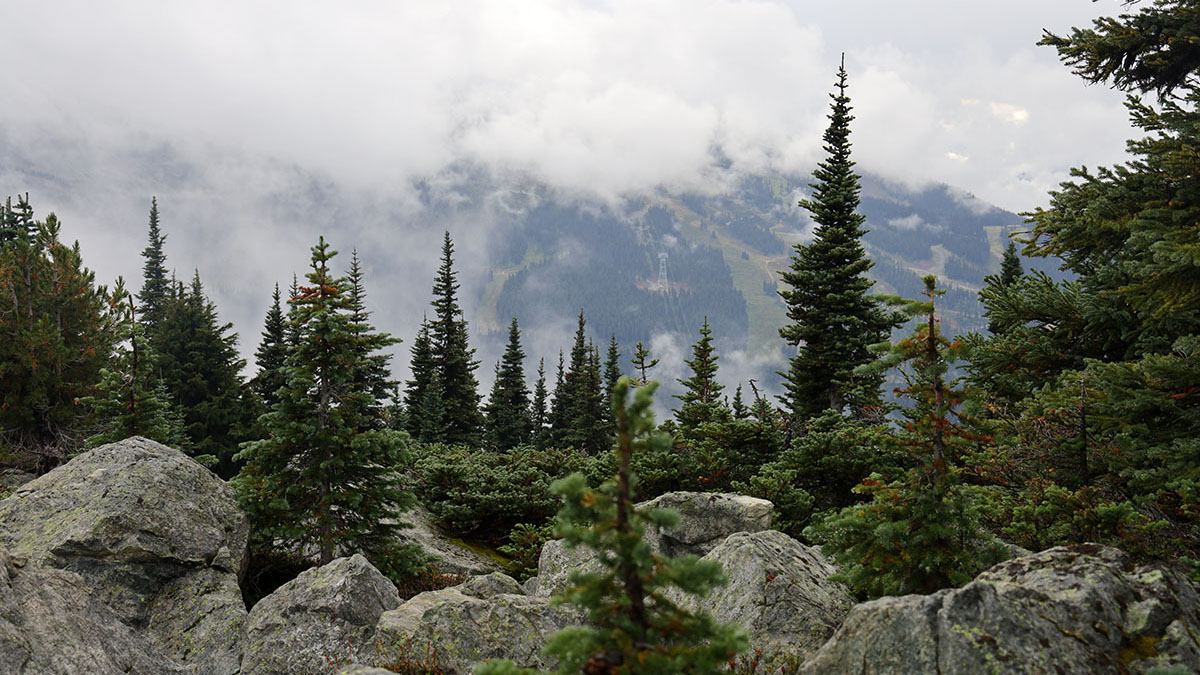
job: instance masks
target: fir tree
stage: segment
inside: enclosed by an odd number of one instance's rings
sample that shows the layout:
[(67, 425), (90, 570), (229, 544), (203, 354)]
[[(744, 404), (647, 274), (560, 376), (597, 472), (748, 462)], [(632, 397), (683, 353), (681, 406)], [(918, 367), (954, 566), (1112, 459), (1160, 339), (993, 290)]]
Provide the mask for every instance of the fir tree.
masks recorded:
[[(652, 397), (656, 382), (638, 389), (630, 402), (633, 382), (623, 377), (614, 390), (613, 411), (617, 429), (617, 478), (594, 490), (579, 473), (556, 482), (551, 489), (565, 499), (555, 528), (569, 547), (585, 546), (596, 552), (601, 569), (595, 573), (571, 572), (571, 584), (557, 600), (578, 606), (588, 612), (590, 626), (564, 629), (553, 637), (545, 652), (559, 659), (558, 673), (601, 672), (658, 673), (726, 673), (727, 663), (748, 645), (741, 629), (716, 623), (710, 615), (685, 611), (668, 591), (700, 596), (726, 581), (719, 564), (692, 556), (670, 559), (651, 552), (642, 539), (647, 526), (665, 528), (678, 526), (679, 514), (665, 509), (635, 509), (632, 497), (631, 457), (635, 452), (664, 453), (670, 448), (670, 437), (654, 433)], [(509, 663), (487, 666), (482, 673), (510, 673), (516, 671)]]
[(789, 289), (778, 291), (786, 305), (789, 324), (780, 329), (781, 338), (798, 348), (784, 377), (785, 393), (780, 399), (790, 410), (793, 422), (803, 422), (829, 408), (839, 412), (849, 403), (855, 410), (878, 404), (880, 379), (874, 376), (854, 375), (854, 369), (872, 360), (867, 347), (884, 339), (893, 322), (868, 294), (873, 282), (865, 275), (872, 265), (862, 246), (864, 217), (858, 213), (860, 186), (850, 155), (850, 100), (846, 94), (846, 72), (843, 66), (839, 68), (829, 125), (823, 137), (828, 157), (817, 166), (812, 198), (801, 201), (799, 205), (810, 212), (816, 224), (813, 242), (796, 245), (789, 269), (780, 276)]
[(406, 429), (412, 438), (425, 443), (433, 442), (435, 437), (441, 438), (442, 421), (440, 412), (434, 420), (421, 412), (428, 409), (435, 399), (440, 399), (440, 380), (436, 379), (437, 371), (430, 337), (428, 320), (424, 318), (411, 348), (410, 369), (411, 378), (406, 383), (405, 402), (408, 413), (406, 419)]
[(479, 405), (478, 385), (474, 373), (479, 363), (473, 359), (474, 350), (470, 348), (466, 322), (457, 301), (458, 281), (453, 266), (453, 246), (447, 230), (444, 239), (441, 265), (437, 273), (433, 289), (434, 319), (430, 326), (430, 338), (434, 359), (441, 383), (441, 397), (445, 415), (444, 422), (446, 441), (450, 443), (479, 445), (483, 420)]
[(79, 245), (65, 246), (59, 239), (61, 224), (52, 213), (37, 224), (37, 234), (30, 240), (21, 235), (0, 245), (0, 441), (14, 457), (10, 460), (40, 472), (52, 468), (81, 443), (86, 422), (85, 409), (74, 402), (95, 392), (118, 337), (120, 307), (109, 306), (107, 289), (95, 286), (93, 273), (83, 266)]
[(286, 322), (282, 310), (279, 286), (276, 282), (272, 298), (272, 303), (266, 315), (260, 344), (256, 352), (257, 373), (250, 384), (250, 388), (260, 397), (267, 409), (271, 409), (278, 401), (277, 391), (286, 383), (285, 362), (289, 347), (286, 335)]
[(560, 436), (567, 425), (567, 420), (569, 400), (565, 382), (564, 357), (563, 353), (560, 349), (557, 364), (555, 386), (551, 402), (551, 407), (549, 415), (549, 424), (548, 435), (552, 443), (556, 444), (560, 442)]
[(604, 366), (603, 404), (605, 427), (606, 434), (610, 436), (615, 432), (615, 421), (612, 417), (612, 391), (622, 375), (620, 365), (620, 349), (614, 333), (611, 333)]
[(190, 446), (185, 449), (195, 456), (215, 458), (214, 471), (225, 479), (237, 474), (238, 466), (233, 458), (240, 443), (250, 438), (254, 419), (254, 407), (247, 404), (241, 372), (245, 365), (237, 349), (237, 336), (230, 323), (220, 323), (215, 305), (206, 296), (197, 271), (189, 288), (185, 291), (178, 283), (172, 298), (161, 307), (161, 315), (151, 344), (158, 356), (158, 375), (182, 418)]
[[(999, 275), (987, 275), (984, 280), (984, 287), (980, 293), (981, 302), (987, 305), (991, 299), (1011, 288), (1018, 282), (1023, 275), (1022, 268), (1015, 244), (1011, 240), (1003, 254)], [(1001, 332), (1008, 326), (989, 314), (988, 321), (988, 332), (994, 334)]]
[(712, 332), (705, 316), (700, 332), (701, 337), (693, 346), (693, 358), (684, 362), (691, 370), (690, 378), (677, 380), (685, 389), (684, 394), (674, 396), (683, 403), (674, 417), (685, 435), (694, 430), (702, 424), (710, 422), (728, 421), (729, 411), (722, 403), (720, 395), (724, 388), (716, 379), (718, 357), (712, 343)]
[(740, 383), (736, 389), (734, 398), (732, 404), (732, 412), (735, 419), (744, 419), (748, 418), (750, 414), (743, 401), (742, 392), (742, 386)]
[(645, 385), (648, 381), (648, 371), (654, 367), (659, 363), (659, 359), (650, 359), (650, 352), (640, 340), (635, 346), (632, 362), (639, 375), (638, 384)]
[(80, 403), (91, 406), (97, 427), (96, 433), (87, 440), (90, 445), (99, 445), (118, 441), (135, 436), (142, 436), (175, 447), (180, 447), (186, 442), (181, 421), (168, 404), (165, 387), (153, 377), (155, 357), (146, 339), (144, 328), (137, 318), (133, 298), (124, 290), (124, 280), (119, 278), (112, 292), (111, 301), (115, 307), (121, 307), (120, 321), (125, 333), (125, 342), (119, 346), (112, 364), (103, 370), (98, 394), (80, 399)]
[(19, 196), (17, 207), (12, 206), (12, 198), (8, 197), (4, 205), (0, 207), (0, 247), (10, 242), (23, 241), (27, 243), (34, 243), (38, 230), (38, 225), (33, 216), (33, 211), (29, 201), (28, 192), (23, 196)]
[(409, 461), (403, 433), (377, 427), (371, 410), (378, 404), (358, 375), (367, 364), (362, 360), (390, 342), (386, 335), (359, 330), (352, 321), (352, 301), (346, 280), (334, 277), (328, 263), (334, 255), (322, 237), (312, 251), (311, 272), (291, 304), (290, 319), (298, 328), (302, 340), (287, 360), (287, 384), (279, 393), (281, 402), (265, 417), (271, 432), (269, 438), (244, 444), (239, 458), (247, 463), (236, 481), (243, 503), (254, 524), (253, 530), (260, 545), (282, 544), (295, 550), (316, 549), (321, 565), (331, 561), (339, 552), (361, 550), (385, 568), (395, 564), (396, 515), (411, 504), (411, 495), (399, 490), (396, 469)]
[(564, 376), (560, 391), (555, 391), (555, 405), (561, 407), (555, 421), (557, 425), (554, 430), (555, 442), (563, 446), (570, 446), (593, 454), (605, 450), (608, 442), (603, 405), (605, 399), (598, 355), (593, 345), (588, 341), (585, 330), (586, 320), (581, 309), (570, 357), (570, 365)]
[(401, 341), (385, 333), (377, 333), (369, 322), (370, 313), (366, 307), (366, 294), (363, 271), (355, 248), (352, 252), (350, 269), (346, 278), (349, 301), (350, 321), (355, 331), (370, 337), (360, 342), (359, 368), (356, 372), (356, 385), (369, 391), (373, 402), (370, 413), (380, 428), (387, 427), (385, 404), (396, 384), (392, 379), (389, 364), (391, 355), (380, 351)]
[(536, 446), (540, 449), (546, 447), (548, 414), (547, 403), (548, 394), (546, 385), (543, 359), (539, 359), (538, 376), (534, 390), (531, 415), (532, 419), (532, 438)]
[(161, 232), (159, 224), (159, 215), (156, 197), (152, 197), (152, 201), (149, 214), (148, 237), (148, 244), (141, 254), (145, 261), (143, 267), (143, 284), (137, 298), (141, 301), (143, 320), (152, 335), (155, 331), (171, 291), (171, 283), (167, 276), (165, 246), (166, 235)]
[(496, 376), (487, 408), (487, 422), (492, 445), (499, 450), (507, 450), (529, 442), (532, 426), (529, 409), (529, 393), (525, 381), (523, 365), (525, 354), (521, 347), (518, 321), (514, 316), (510, 325), (508, 344), (497, 367)]
[(901, 392), (913, 404), (902, 409), (909, 422), (897, 438), (920, 461), (920, 468), (910, 470), (902, 480), (888, 482), (879, 474), (874, 474), (854, 490), (871, 496), (871, 502), (848, 507), (804, 531), (842, 566), (841, 578), (869, 597), (908, 593), (931, 593), (942, 588), (961, 585), (971, 580), (977, 573), (1004, 557), (997, 545), (985, 542), (978, 524), (978, 512), (960, 485), (958, 467), (962, 454), (982, 439), (971, 434), (966, 423), (971, 407), (964, 405), (966, 395), (946, 381), (950, 363), (963, 355), (964, 344), (947, 340), (939, 331), (935, 300), (941, 293), (932, 274), (924, 278), (926, 302), (908, 302), (904, 312), (910, 316), (925, 315), (913, 336), (887, 348), (880, 360), (861, 368), (878, 372), (901, 366), (907, 385)]

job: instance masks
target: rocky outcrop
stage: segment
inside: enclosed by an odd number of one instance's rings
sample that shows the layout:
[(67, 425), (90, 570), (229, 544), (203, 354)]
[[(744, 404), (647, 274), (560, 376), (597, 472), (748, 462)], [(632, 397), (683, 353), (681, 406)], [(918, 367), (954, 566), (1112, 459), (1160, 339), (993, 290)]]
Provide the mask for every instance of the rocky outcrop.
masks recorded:
[(844, 586), (828, 579), (836, 571), (818, 550), (804, 545), (777, 530), (749, 533), (743, 532), (732, 534), (702, 559), (720, 562), (728, 578), (728, 585), (714, 589), (706, 598), (676, 597), (686, 608), (707, 611), (719, 622), (740, 625), (749, 633), (751, 648), (762, 652), (760, 664), (761, 672), (778, 672), (781, 665), (801, 660), (819, 649), (843, 622), (854, 601)]
[(348, 663), (371, 658), (375, 653), (375, 627), (382, 613), (396, 608), (401, 602), (395, 586), (361, 555), (356, 554), (304, 572), (260, 601), (252, 608), (246, 621), (241, 675), (312, 675), (329, 672), (332, 663)]
[[(161, 662), (144, 672), (170, 672), (178, 666), (197, 673), (237, 673), (239, 656), (238, 639), (246, 613), (237, 584), (245, 559), (247, 525), (229, 486), (181, 452), (142, 438), (134, 438), (94, 449), (22, 486), (0, 502), (0, 545), (7, 548), (10, 559), (22, 562), (10, 585), (17, 590), (31, 579), (47, 578), (64, 596), (50, 602), (62, 610), (61, 640), (76, 641), (79, 649), (103, 649), (109, 641), (96, 642), (93, 636), (111, 634), (114, 645), (123, 643), (117, 633), (127, 630), (146, 646), (127, 653), (142, 653)], [(30, 643), (30, 659), (56, 658), (36, 651), (45, 640), (32, 634), (33, 627), (22, 629)], [(88, 635), (71, 633), (98, 622), (110, 623), (108, 630)], [(136, 672), (143, 660), (129, 660)], [(6, 671), (9, 662), (0, 662), (0, 671)], [(94, 659), (112, 659), (111, 653)]]
[(1192, 584), (1178, 571), (1154, 566), (1135, 567), (1124, 553), (1112, 548), (1088, 544), (1054, 549), (1000, 563), (964, 587), (927, 596), (914, 595), (884, 598), (855, 606), (833, 638), (804, 667), (809, 674), (838, 673), (911, 674), (928, 673), (1084, 673), (1088, 672), (1143, 673), (1155, 666), (1178, 664), (1191, 673), (1200, 669), (1200, 597)]
[[(756, 532), (769, 529), (773, 512), (773, 504), (766, 500), (730, 494), (690, 492), (675, 492), (665, 494), (653, 500), (637, 504), (636, 508), (670, 508), (680, 513), (680, 525), (667, 531), (650, 530), (646, 531), (646, 540), (653, 551), (672, 557), (690, 554), (703, 555), (711, 550), (735, 532)], [(577, 571), (592, 572), (600, 569), (589, 550), (567, 548), (561, 540), (552, 540), (544, 546), (539, 558), (538, 575), (526, 583), (527, 593), (541, 597), (550, 597), (567, 586), (570, 572)]]
[(437, 565), (442, 573), (461, 576), (484, 575), (502, 570), (499, 562), (467, 548), (441, 532), (434, 523), (428, 512), (419, 506), (401, 515), (400, 520), (409, 526), (400, 531), (400, 539), (405, 542), (416, 544), (426, 553), (437, 558)]

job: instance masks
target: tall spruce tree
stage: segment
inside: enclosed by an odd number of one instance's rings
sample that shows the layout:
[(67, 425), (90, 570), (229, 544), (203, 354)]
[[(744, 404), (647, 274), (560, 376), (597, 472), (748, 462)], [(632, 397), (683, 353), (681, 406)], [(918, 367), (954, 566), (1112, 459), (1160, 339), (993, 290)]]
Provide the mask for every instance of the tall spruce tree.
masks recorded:
[(411, 494), (399, 490), (396, 469), (409, 461), (403, 433), (377, 427), (372, 410), (378, 403), (358, 373), (368, 365), (362, 360), (390, 342), (386, 335), (357, 329), (352, 318), (352, 301), (347, 280), (335, 277), (328, 263), (336, 255), (322, 237), (312, 249), (311, 269), (291, 304), (290, 318), (302, 338), (287, 359), (287, 383), (280, 393), (280, 403), (266, 417), (270, 437), (244, 444), (239, 458), (247, 463), (236, 481), (243, 504), (253, 523), (257, 544), (271, 546), (280, 543), (294, 551), (314, 548), (322, 565), (344, 551), (364, 551), (379, 567), (395, 564), (396, 515), (412, 503)]
[(435, 398), (440, 399), (440, 380), (436, 379), (436, 368), (428, 321), (424, 317), (410, 352), (410, 379), (406, 381), (405, 403), (408, 413), (406, 417), (406, 429), (412, 438), (427, 443), (442, 439), (442, 422), (441, 413), (437, 412), (436, 419), (428, 416), (430, 406)]
[(162, 233), (159, 224), (159, 214), (156, 197), (152, 197), (152, 201), (149, 214), (148, 235), (148, 244), (141, 254), (144, 259), (142, 287), (138, 295), (142, 308), (142, 318), (149, 331), (153, 335), (171, 294), (171, 284), (166, 267), (166, 254), (164, 248), (167, 234)]
[(479, 403), (478, 384), (474, 374), (479, 364), (473, 359), (474, 351), (469, 344), (467, 323), (458, 304), (457, 293), (460, 286), (453, 265), (453, 245), (448, 230), (444, 237), (441, 264), (436, 275), (433, 290), (434, 317), (430, 327), (430, 337), (434, 360), (439, 375), (444, 419), (445, 440), (450, 443), (472, 445), (480, 444), (483, 419)]
[[(990, 300), (1003, 293), (1014, 286), (1023, 275), (1023, 271), (1015, 243), (1010, 240), (1002, 256), (1000, 271), (998, 275), (987, 275), (984, 280), (984, 286), (980, 293), (980, 301), (986, 305), (990, 305)], [(1008, 326), (997, 316), (988, 316), (988, 332), (994, 334), (1000, 333)]]
[(385, 333), (377, 333), (369, 322), (370, 312), (366, 307), (366, 292), (364, 282), (364, 274), (355, 248), (352, 252), (350, 268), (346, 278), (347, 290), (350, 299), (349, 303), (350, 321), (355, 331), (375, 337), (360, 344), (359, 367), (356, 371), (357, 385), (369, 390), (373, 402), (370, 412), (377, 425), (381, 428), (387, 426), (386, 404), (396, 384), (392, 379), (389, 363), (392, 356), (380, 350), (386, 347), (398, 344), (400, 340)]
[(544, 358), (540, 358), (537, 373), (538, 375), (534, 390), (531, 410), (532, 440), (539, 449), (545, 448), (548, 440), (547, 435), (548, 411), (547, 404), (548, 394), (546, 386), (544, 367)]
[(676, 380), (685, 387), (684, 394), (673, 396), (683, 403), (674, 417), (685, 435), (695, 430), (702, 424), (712, 422), (727, 421), (731, 414), (722, 401), (721, 394), (724, 388), (716, 379), (718, 357), (713, 346), (712, 333), (706, 316), (700, 330), (700, 338), (693, 346), (693, 358), (684, 362), (691, 370), (690, 378)]
[(269, 411), (279, 401), (277, 391), (286, 383), (285, 362), (289, 347), (286, 336), (286, 321), (282, 310), (279, 286), (276, 282), (272, 296), (272, 303), (266, 315), (260, 343), (256, 353), (257, 374), (250, 383), (250, 387), (259, 397)]
[(492, 446), (499, 450), (504, 451), (529, 442), (532, 428), (528, 387), (525, 382), (523, 361), (526, 357), (520, 343), (520, 332), (517, 318), (513, 317), (510, 326), (508, 343), (496, 370), (496, 376), (486, 411), (489, 440)]
[(208, 456), (215, 460), (214, 471), (225, 479), (237, 474), (238, 466), (233, 458), (241, 442), (249, 439), (252, 431), (254, 407), (246, 404), (241, 372), (245, 364), (237, 350), (237, 336), (230, 323), (220, 323), (216, 307), (207, 297), (197, 270), (188, 290), (178, 283), (172, 297), (160, 308), (161, 314), (151, 344), (158, 356), (158, 375), (182, 418), (190, 446), (185, 450), (198, 457)]
[(561, 392), (555, 391), (555, 404), (559, 411), (555, 419), (554, 439), (561, 446), (571, 446), (589, 453), (597, 453), (607, 449), (609, 441), (605, 423), (603, 382), (600, 368), (598, 352), (586, 336), (586, 319), (581, 309), (578, 319), (577, 329), (571, 351), (569, 366), (563, 377)]
[(17, 206), (13, 206), (11, 196), (7, 198), (4, 205), (0, 207), (0, 247), (10, 242), (22, 241), (33, 243), (37, 235), (38, 225), (33, 216), (33, 210), (29, 202), (29, 196), (27, 192), (24, 196), (19, 196)]
[(606, 354), (603, 376), (603, 404), (605, 427), (606, 434), (610, 436), (615, 432), (615, 422), (612, 411), (612, 393), (614, 388), (622, 375), (620, 364), (620, 349), (614, 333), (612, 333)]
[(837, 73), (836, 93), (832, 93), (830, 123), (823, 136), (827, 157), (814, 172), (813, 195), (798, 205), (810, 212), (816, 224), (813, 242), (795, 245), (789, 269), (780, 276), (789, 288), (778, 292), (786, 304), (789, 323), (779, 330), (782, 338), (798, 349), (783, 377), (786, 392), (780, 399), (789, 408), (794, 424), (819, 415), (828, 408), (840, 412), (848, 404), (858, 410), (878, 403), (881, 380), (877, 375), (854, 375), (855, 368), (872, 360), (867, 347), (885, 339), (893, 321), (868, 294), (873, 283), (865, 274), (873, 266), (862, 247), (864, 216), (858, 213), (860, 185), (851, 156), (850, 131), (851, 113), (850, 98), (846, 95), (847, 77), (843, 62)]

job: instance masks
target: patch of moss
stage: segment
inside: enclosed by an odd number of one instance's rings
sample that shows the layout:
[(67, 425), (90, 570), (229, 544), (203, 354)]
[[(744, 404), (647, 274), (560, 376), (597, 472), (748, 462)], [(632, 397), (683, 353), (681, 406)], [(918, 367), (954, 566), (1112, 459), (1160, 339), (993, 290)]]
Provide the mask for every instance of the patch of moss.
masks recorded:
[(1154, 658), (1158, 656), (1156, 645), (1162, 638), (1147, 635), (1134, 637), (1125, 648), (1121, 649), (1119, 653), (1119, 659), (1122, 664), (1129, 664), (1130, 662)]

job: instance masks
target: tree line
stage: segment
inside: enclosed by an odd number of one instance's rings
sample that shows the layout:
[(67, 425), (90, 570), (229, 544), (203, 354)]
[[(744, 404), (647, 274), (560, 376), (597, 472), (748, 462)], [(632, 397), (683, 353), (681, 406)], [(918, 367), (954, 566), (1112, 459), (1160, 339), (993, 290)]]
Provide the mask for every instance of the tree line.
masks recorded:
[[(1026, 214), (1030, 228), (1013, 240), (980, 294), (989, 330), (955, 337), (941, 331), (944, 289), (927, 276), (916, 298), (873, 295), (850, 138), (852, 110), (845, 67), (839, 68), (811, 198), (800, 202), (817, 223), (813, 240), (796, 246), (778, 289), (789, 311), (779, 334), (796, 350), (783, 369), (784, 393), (771, 400), (750, 380), (729, 393), (717, 382), (719, 359), (707, 319), (700, 325), (672, 417), (656, 427), (672, 440), (647, 444), (630, 457), (630, 500), (682, 489), (736, 491), (774, 501), (778, 528), (822, 548), (841, 565), (843, 579), (864, 596), (931, 590), (962, 583), (1014, 545), (1034, 549), (1086, 540), (1121, 546), (1139, 558), (1168, 560), (1200, 571), (1200, 388), (1200, 256), (1195, 229), (1200, 207), (1195, 148), (1200, 91), (1191, 75), (1200, 64), (1190, 52), (1139, 39), (1148, 29), (1191, 34), (1193, 9), (1169, 1), (1064, 37), (1048, 34), (1042, 39), (1085, 78), (1131, 91), (1130, 118), (1146, 135), (1128, 145), (1134, 160), (1116, 167), (1076, 171), (1044, 207)], [(251, 378), (244, 381), (231, 327), (221, 323), (197, 273), (187, 284), (168, 274), (156, 200), (152, 201), (141, 291), (98, 286), (75, 247), (62, 244), (57, 217), (35, 220), (27, 196), (6, 202), (0, 218), (0, 418), (5, 462), (44, 472), (80, 448), (137, 433), (180, 447), (234, 481), (253, 520), (257, 547), (319, 551), (319, 560), (356, 548), (400, 575), (421, 566), (394, 536), (394, 515), (418, 499), (439, 522), (465, 538), (500, 547), (526, 575), (559, 504), (549, 485), (577, 471), (592, 485), (616, 472), (614, 386), (626, 374), (636, 387), (652, 380), (656, 360), (642, 342), (623, 349), (614, 335), (596, 342), (581, 310), (573, 343), (532, 374), (515, 317), (486, 402), (479, 391), (475, 353), (459, 301), (452, 237), (445, 235), (429, 308), (412, 344), (409, 380), (394, 381), (385, 349), (397, 341), (371, 325), (363, 271), (352, 252), (346, 273), (335, 273), (335, 252), (323, 238), (313, 247), (308, 274), (273, 294)], [(1022, 264), (1028, 258), (1057, 259), (1074, 278), (1059, 282)], [(898, 405), (882, 396), (885, 382), (896, 390)], [(904, 325), (908, 335), (888, 341)]]

